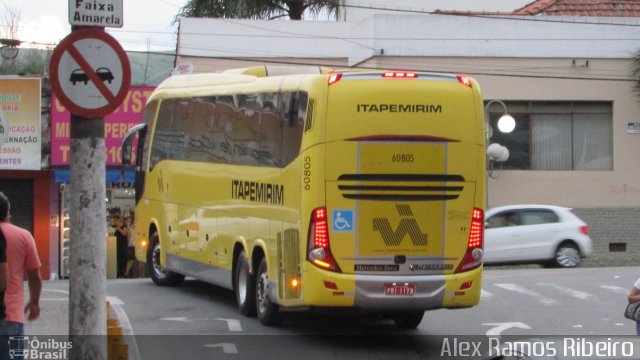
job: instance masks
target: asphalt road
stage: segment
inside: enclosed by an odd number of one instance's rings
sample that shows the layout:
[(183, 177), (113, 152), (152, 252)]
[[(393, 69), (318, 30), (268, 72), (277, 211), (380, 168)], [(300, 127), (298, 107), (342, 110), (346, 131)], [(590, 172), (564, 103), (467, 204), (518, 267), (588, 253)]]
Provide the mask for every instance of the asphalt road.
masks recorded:
[[(189, 279), (182, 286), (174, 288), (157, 287), (148, 279), (108, 281), (108, 293), (113, 312), (119, 318), (130, 345), (130, 359), (202, 359), (206, 358), (255, 359), (283, 359), (304, 357), (311, 359), (390, 359), (483, 358), (491, 348), (494, 354), (512, 341), (524, 339), (530, 344), (527, 351), (556, 356), (542, 358), (581, 358), (600, 354), (584, 352), (597, 346), (609, 349), (608, 356), (591, 358), (640, 358), (640, 346), (635, 337), (635, 324), (622, 316), (628, 291), (640, 272), (634, 267), (611, 268), (542, 269), (486, 269), (483, 278), (483, 291), (480, 305), (470, 309), (429, 311), (417, 330), (404, 331), (396, 330), (390, 320), (368, 317), (351, 317), (327, 314), (290, 313), (278, 327), (264, 327), (254, 318), (244, 317), (237, 311), (234, 294), (230, 291)], [(54, 312), (26, 326), (27, 334), (64, 334), (68, 315), (68, 283), (64, 281), (46, 281), (43, 296), (43, 312)], [(613, 355), (624, 355), (633, 352), (632, 357)]]

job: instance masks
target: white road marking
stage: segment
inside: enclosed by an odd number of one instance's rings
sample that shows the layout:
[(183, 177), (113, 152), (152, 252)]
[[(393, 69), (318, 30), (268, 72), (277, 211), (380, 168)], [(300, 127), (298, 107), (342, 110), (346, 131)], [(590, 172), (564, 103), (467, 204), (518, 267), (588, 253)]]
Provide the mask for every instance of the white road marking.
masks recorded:
[(53, 289), (44, 289), (43, 287), (42, 292), (52, 292), (59, 293), (67, 295), (69, 295), (69, 292), (67, 290)]
[(110, 307), (115, 313), (118, 319), (118, 321), (123, 330), (123, 335), (128, 336), (127, 341), (129, 348), (130, 360), (139, 360), (140, 356), (139, 349), (137, 345), (131, 323), (123, 307), (124, 302), (117, 297), (107, 296), (106, 300), (110, 303)]
[(211, 348), (222, 348), (223, 352), (223, 353), (236, 354), (238, 353), (237, 346), (233, 343), (218, 343), (214, 344), (207, 344), (203, 345), (204, 347)]
[(581, 291), (561, 286), (557, 284), (549, 283), (537, 283), (536, 285), (543, 287), (550, 287), (562, 293), (572, 296), (581, 300), (597, 300), (597, 297), (591, 294)]
[(524, 323), (520, 322), (509, 322), (505, 323), (484, 323), (481, 325), (490, 326), (494, 326), (486, 332), (486, 336), (499, 336), (504, 331), (510, 328), (514, 328), (515, 327), (525, 329), (531, 329), (531, 327)]
[(242, 327), (240, 321), (236, 319), (214, 318), (192, 318), (182, 316), (184, 317), (172, 317), (160, 318), (160, 320), (167, 321), (187, 322), (202, 321), (213, 320), (226, 322), (228, 327), (229, 331), (240, 332), (242, 331)]
[(626, 296), (629, 292), (629, 289), (618, 286), (606, 285), (600, 285), (600, 289), (601, 288), (620, 294), (625, 294)]
[(490, 292), (483, 289), (481, 291), (481, 297), (488, 298), (490, 298), (494, 296), (494, 294)]
[(554, 299), (546, 297), (543, 295), (528, 289), (519, 285), (511, 283), (494, 284), (494, 285), (504, 289), (522, 294), (531, 297), (532, 299), (545, 305), (556, 305), (559, 303)]
[(167, 321), (171, 321), (188, 322), (193, 322), (193, 320), (187, 317), (167, 317), (165, 318), (160, 318), (159, 320)]
[(226, 322), (228, 327), (229, 331), (240, 332), (242, 331), (242, 327), (240, 321), (235, 319), (216, 318), (215, 320), (223, 321)]

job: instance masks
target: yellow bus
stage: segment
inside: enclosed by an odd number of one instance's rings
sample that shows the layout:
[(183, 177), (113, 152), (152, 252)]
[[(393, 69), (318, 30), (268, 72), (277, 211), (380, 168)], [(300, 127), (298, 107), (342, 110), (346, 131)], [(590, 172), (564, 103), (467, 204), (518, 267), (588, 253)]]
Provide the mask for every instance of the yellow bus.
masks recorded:
[(284, 72), (266, 66), (222, 73), (173, 76), (162, 83), (149, 98), (144, 114), (144, 123), (132, 128), (123, 141), (123, 164), (137, 166), (135, 223), (137, 259), (146, 262), (153, 282), (162, 286), (175, 286), (188, 276), (235, 291), (240, 313), (257, 317), (265, 326), (275, 323), (287, 310), (342, 309), (357, 312), (370, 312), (391, 317), (399, 328), (416, 328), (428, 309), (471, 307), (480, 302), (485, 194), (485, 137), (482, 99), (477, 82), (462, 76), (421, 72), (387, 71), (333, 72), (319, 68), (312, 73), (277, 75)]

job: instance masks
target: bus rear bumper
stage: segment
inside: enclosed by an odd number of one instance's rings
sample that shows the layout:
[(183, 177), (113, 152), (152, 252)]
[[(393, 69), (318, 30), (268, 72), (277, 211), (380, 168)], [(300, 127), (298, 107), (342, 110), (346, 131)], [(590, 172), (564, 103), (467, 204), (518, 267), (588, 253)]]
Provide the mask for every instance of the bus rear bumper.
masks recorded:
[[(444, 275), (412, 276), (384, 276), (370, 275), (364, 276), (360, 275), (356, 276), (356, 287), (354, 303), (355, 307), (382, 309), (426, 309), (424, 310), (453, 307), (466, 307), (478, 304), (481, 285), (481, 273), (473, 271), (467, 273)], [(470, 286), (466, 289), (460, 289), (465, 286)]]
[(306, 292), (305, 303), (311, 306), (350, 306), (366, 310), (424, 310), (444, 308), (471, 307), (479, 303), (481, 288), (481, 268), (457, 274), (423, 275), (357, 275), (335, 274), (318, 281), (314, 286), (314, 290)]

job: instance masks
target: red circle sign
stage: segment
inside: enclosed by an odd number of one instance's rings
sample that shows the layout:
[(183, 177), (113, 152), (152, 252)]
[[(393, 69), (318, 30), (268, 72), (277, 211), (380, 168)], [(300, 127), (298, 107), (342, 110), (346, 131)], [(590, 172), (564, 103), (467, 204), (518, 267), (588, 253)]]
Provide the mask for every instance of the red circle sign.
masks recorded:
[(99, 28), (75, 30), (62, 40), (53, 52), (50, 64), (50, 72), (52, 88), (60, 101), (72, 114), (88, 118), (95, 118), (102, 117), (114, 111), (121, 103), (127, 95), (131, 81), (131, 70), (127, 55), (117, 41), (111, 36)]

